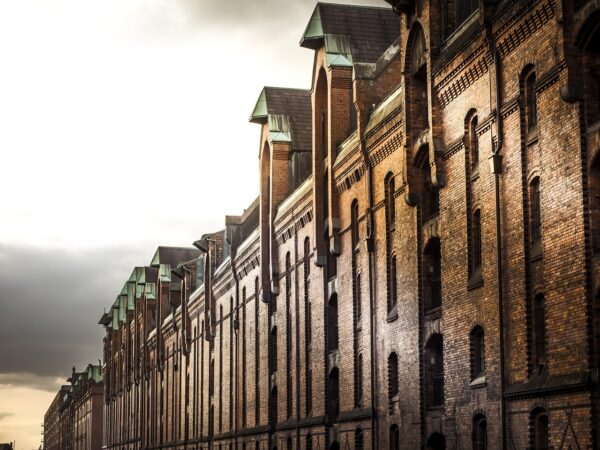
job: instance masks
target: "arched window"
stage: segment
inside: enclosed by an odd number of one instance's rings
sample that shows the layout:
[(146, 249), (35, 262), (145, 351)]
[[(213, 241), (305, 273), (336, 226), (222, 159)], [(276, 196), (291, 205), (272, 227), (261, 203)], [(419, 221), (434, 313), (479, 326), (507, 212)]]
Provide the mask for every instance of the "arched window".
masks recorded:
[(287, 251), (285, 265), (285, 290), (286, 312), (286, 406), (287, 418), (291, 417), (292, 413), (293, 394), (292, 389), (292, 372), (291, 368), (292, 362), (292, 325), (291, 298), (292, 292), (291, 271), (292, 273), (290, 252)]
[(470, 332), (470, 348), (471, 370), (471, 380), (477, 379), (485, 374), (485, 358), (484, 335), (483, 327), (477, 326)]
[(536, 408), (531, 414), (530, 432), (531, 448), (534, 450), (549, 450), (549, 425), (548, 414), (544, 408)]
[(351, 229), (352, 251), (356, 251), (359, 244), (359, 232), (358, 217), (359, 215), (358, 202), (356, 199), (352, 202), (351, 209)]
[(581, 33), (577, 38), (576, 42), (581, 51), (581, 67), (583, 70), (583, 97), (585, 104), (585, 113), (588, 127), (596, 123), (600, 118), (600, 13), (597, 11), (590, 15), (583, 27), (581, 27)]
[(330, 352), (338, 349), (339, 338), (338, 315), (338, 305), (337, 296), (338, 295), (334, 294), (329, 301), (327, 309), (327, 335), (328, 351)]
[(355, 443), (354, 444), (354, 449), (357, 450), (364, 450), (364, 435), (362, 429), (358, 428), (355, 432), (354, 439)]
[(304, 274), (304, 292), (305, 314), (305, 326), (304, 330), (305, 334), (305, 380), (306, 384), (305, 397), (305, 412), (307, 416), (312, 410), (312, 325), (312, 311), (309, 293), (310, 269), (310, 242), (308, 236), (304, 242), (304, 260), (303, 264)]
[(308, 450), (312, 450), (313, 448), (313, 441), (312, 436), (310, 433), (306, 435), (306, 440), (305, 449)]
[(525, 113), (526, 131), (529, 133), (537, 131), (537, 101), (535, 89), (536, 79), (535, 71), (532, 69), (527, 74), (524, 81), (525, 109)]
[(439, 334), (434, 334), (429, 339), (425, 348), (425, 372), (426, 394), (426, 401), (427, 407), (435, 407), (444, 405), (444, 372), (443, 349), (443, 337)]
[(474, 417), (473, 422), (472, 438), (473, 442), (473, 450), (487, 450), (487, 424), (485, 416), (483, 414), (479, 414)]
[(424, 298), (425, 310), (428, 311), (440, 307), (442, 302), (441, 281), (441, 252), (439, 239), (435, 238), (428, 243), (425, 249), (424, 256)]
[(390, 428), (389, 445), (389, 449), (392, 450), (398, 450), (400, 449), (400, 445), (399, 428), (396, 424), (393, 424)]
[(388, 313), (392, 312), (396, 306), (397, 302), (396, 275), (396, 259), (393, 253), (393, 248), (395, 224), (395, 208), (394, 191), (395, 193), (394, 177), (392, 173), (387, 173), (385, 180), (385, 207), (386, 229), (386, 249), (387, 271), (387, 301)]
[(541, 200), (540, 183), (540, 177), (536, 177), (531, 181), (529, 190), (530, 198), (530, 216), (531, 238), (532, 246), (535, 246), (541, 244), (542, 234)]
[(539, 294), (534, 297), (533, 304), (533, 312), (532, 316), (533, 320), (532, 326), (533, 336), (533, 343), (532, 347), (533, 353), (533, 362), (535, 367), (545, 363), (546, 357), (546, 337), (545, 314), (545, 299), (543, 294)]
[(357, 322), (360, 322), (362, 315), (362, 277), (360, 273), (356, 275), (355, 309), (355, 311)]
[(396, 353), (392, 352), (388, 358), (388, 390), (389, 410), (390, 414), (398, 414), (399, 390), (399, 368), (398, 357)]

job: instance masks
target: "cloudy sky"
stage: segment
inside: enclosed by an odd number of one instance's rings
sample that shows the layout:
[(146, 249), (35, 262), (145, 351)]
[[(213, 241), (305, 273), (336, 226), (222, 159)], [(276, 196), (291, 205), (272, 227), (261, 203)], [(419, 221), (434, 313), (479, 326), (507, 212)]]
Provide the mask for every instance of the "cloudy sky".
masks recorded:
[[(38, 448), (44, 412), (73, 365), (81, 368), (100, 357), (102, 329), (96, 324), (105, 306), (110, 305), (134, 266), (148, 264), (157, 245), (188, 245), (205, 232), (223, 227), (224, 215), (241, 213), (257, 194), (258, 127), (247, 120), (263, 85), (309, 88), (313, 53), (297, 45), (316, 0), (232, 0), (0, 0), (0, 308), (0, 442), (16, 440), (18, 449)], [(350, 3), (387, 6), (383, 0), (345, 0)]]

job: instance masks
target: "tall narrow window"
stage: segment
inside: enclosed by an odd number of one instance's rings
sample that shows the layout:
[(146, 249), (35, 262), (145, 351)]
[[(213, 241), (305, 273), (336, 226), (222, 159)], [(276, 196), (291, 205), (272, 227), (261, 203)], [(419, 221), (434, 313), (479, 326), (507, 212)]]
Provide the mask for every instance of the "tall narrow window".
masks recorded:
[(234, 353), (233, 348), (234, 338), (233, 334), (234, 328), (233, 320), (234, 322), (234, 306), (233, 297), (230, 297), (229, 320), (229, 392), (229, 429), (231, 430), (233, 427), (233, 391), (234, 393), (233, 384), (233, 359)]
[(481, 218), (481, 212), (478, 208), (473, 214), (472, 223), (472, 275), (476, 274), (481, 275), (482, 261), (482, 241)]
[(360, 352), (357, 359), (356, 376), (356, 396), (355, 407), (362, 407), (363, 387), (363, 356)]
[(339, 413), (339, 372), (337, 368), (334, 368), (331, 372), (329, 376), (328, 383), (328, 398), (327, 404), (328, 418), (330, 423), (336, 423)]
[(399, 370), (398, 357), (396, 353), (392, 352), (388, 358), (388, 390), (389, 410), (390, 414), (398, 414), (399, 388)]
[(306, 450), (312, 450), (313, 448), (313, 441), (312, 436), (310, 433), (306, 435), (306, 444), (305, 446)]
[(531, 434), (530, 438), (531, 442), (531, 448), (534, 450), (549, 450), (549, 426), (548, 413), (542, 408), (538, 408), (531, 413), (531, 427), (530, 425)]
[(387, 173), (385, 180), (385, 207), (386, 229), (386, 242), (387, 284), (387, 302), (388, 314), (394, 313), (397, 302), (396, 275), (396, 260), (393, 254), (393, 248), (395, 225), (395, 205), (394, 194), (395, 190), (394, 177), (392, 173)]
[(223, 307), (224, 306), (220, 305), (219, 316), (220, 321), (219, 326), (219, 387), (219, 412), (218, 425), (219, 431), (223, 431), (222, 417), (223, 415), (223, 377), (223, 334), (224, 322)]
[(393, 174), (389, 173), (386, 177), (385, 182), (385, 199), (386, 219), (388, 223), (390, 229), (394, 229), (396, 217), (395, 210), (395, 201), (394, 197), (395, 193), (395, 182)]
[(333, 294), (328, 304), (327, 311), (327, 333), (328, 351), (330, 352), (338, 349), (339, 338), (338, 315), (338, 306), (337, 295)]
[(469, 124), (469, 144), (471, 172), (473, 174), (478, 172), (479, 158), (479, 143), (477, 133), (478, 118), (475, 114), (471, 120)]
[(355, 311), (357, 319), (357, 322), (360, 322), (362, 317), (362, 277), (360, 273), (356, 275), (356, 288), (355, 299), (356, 297), (355, 306)]
[(543, 294), (539, 294), (534, 297), (533, 306), (533, 352), (534, 364), (538, 366), (544, 363), (546, 359), (546, 338), (545, 315), (545, 299)]
[(351, 208), (351, 229), (352, 251), (356, 250), (359, 243), (359, 238), (358, 217), (359, 213), (358, 206), (358, 200), (353, 200)]
[(487, 424), (485, 416), (481, 414), (479, 414), (474, 417), (473, 424), (472, 438), (473, 442), (473, 450), (487, 450)]
[(477, 326), (470, 332), (471, 374), (471, 379), (474, 380), (481, 376), (483, 376), (485, 372), (485, 360), (484, 337), (483, 327)]
[(525, 77), (525, 103), (526, 125), (527, 131), (528, 133), (537, 130), (537, 101), (535, 89), (536, 75), (534, 71), (532, 71)]
[(426, 402), (428, 407), (436, 407), (444, 405), (444, 372), (443, 349), (443, 337), (439, 334), (434, 334), (429, 339), (425, 347), (425, 372), (426, 394)]
[(532, 245), (541, 244), (542, 234), (541, 200), (540, 183), (540, 177), (535, 177), (530, 184), (530, 207), (531, 209), (530, 214), (531, 216), (530, 221), (532, 240)]
[(354, 442), (355, 440), (355, 444), (354, 446), (355, 450), (364, 450), (364, 435), (362, 429), (358, 428), (355, 432), (355, 437)]
[(396, 424), (393, 424), (390, 428), (389, 446), (390, 450), (398, 450), (400, 449), (400, 445), (399, 428)]
[(433, 238), (427, 245), (424, 252), (424, 298), (425, 310), (428, 311), (432, 310), (441, 306), (442, 301), (441, 280), (441, 252), (439, 239)]

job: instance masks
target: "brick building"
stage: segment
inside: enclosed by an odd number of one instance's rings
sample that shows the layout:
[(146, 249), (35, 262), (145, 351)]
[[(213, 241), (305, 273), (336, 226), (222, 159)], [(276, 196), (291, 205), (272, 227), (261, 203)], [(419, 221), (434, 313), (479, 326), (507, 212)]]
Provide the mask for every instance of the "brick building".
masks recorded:
[(44, 450), (100, 450), (102, 446), (104, 389), (102, 377), (102, 366), (89, 364), (83, 372), (76, 372), (74, 367), (71, 377), (67, 380), (72, 384), (62, 386), (55, 397), (44, 417)]
[(364, 448), (415, 449), (583, 449), (600, 447), (598, 381), (600, 334), (600, 125), (600, 2), (576, 0), (395, 0), (383, 8), (317, 4), (300, 41), (315, 54), (310, 90), (264, 88), (249, 119), (260, 126), (259, 197), (239, 216), (227, 216), (223, 231), (204, 236), (189, 249), (160, 247), (149, 266), (135, 268), (109, 312), (104, 314), (105, 448), (118, 449), (314, 449)]

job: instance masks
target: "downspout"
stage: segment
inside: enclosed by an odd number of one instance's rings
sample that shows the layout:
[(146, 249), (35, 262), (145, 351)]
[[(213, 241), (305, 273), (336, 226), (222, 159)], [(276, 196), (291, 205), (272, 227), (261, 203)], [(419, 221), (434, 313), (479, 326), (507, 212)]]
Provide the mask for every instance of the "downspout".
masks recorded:
[(235, 316), (232, 316), (231, 320), (235, 320), (233, 324), (233, 328), (235, 333), (235, 362), (234, 371), (235, 387), (236, 387), (234, 399), (235, 420), (234, 435), (234, 448), (238, 447), (239, 408), (238, 388), (239, 386), (239, 322), (238, 316), (239, 310), (239, 282), (235, 260), (236, 254), (236, 249), (232, 247), (230, 257), (232, 275), (235, 281)]
[[(495, 92), (496, 106), (495, 110), (496, 118), (496, 141), (495, 146), (492, 134), (490, 133), (492, 152), (489, 162), (491, 172), (494, 176), (495, 202), (496, 248), (497, 270), (497, 293), (499, 324), (499, 355), (501, 403), (501, 421), (502, 449), (507, 450), (507, 435), (506, 402), (504, 395), (506, 382), (505, 377), (504, 342), (504, 305), (502, 251), (501, 195), (500, 188), (500, 178), (502, 171), (502, 165), (503, 127), (501, 109), (502, 102), (501, 79), (501, 64), (491, 26), (488, 24), (487, 35), (488, 42), (492, 53), (495, 76)], [(490, 84), (490, 98), (491, 96), (491, 82)]]
[(376, 309), (375, 300), (376, 296), (375, 273), (375, 257), (374, 248), (375, 238), (374, 234), (375, 230), (374, 224), (373, 209), (374, 202), (373, 185), (372, 167), (369, 159), (364, 136), (361, 136), (360, 143), (361, 150), (366, 168), (366, 183), (368, 204), (367, 209), (367, 235), (365, 240), (369, 259), (368, 269), (369, 275), (369, 293), (370, 325), (370, 342), (371, 362), (370, 366), (371, 386), (371, 424), (373, 448), (379, 448), (379, 438), (377, 416), (376, 382), (377, 368), (376, 337)]

